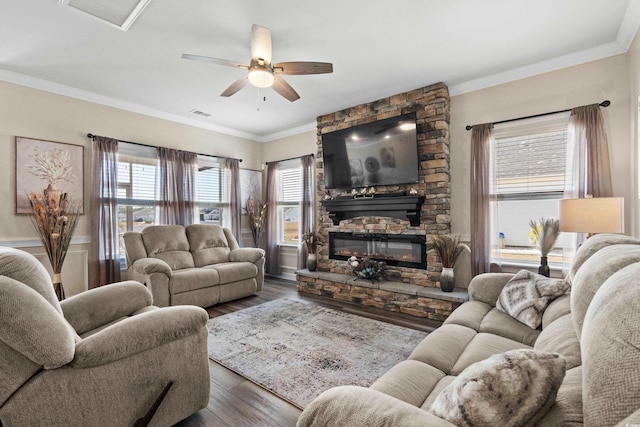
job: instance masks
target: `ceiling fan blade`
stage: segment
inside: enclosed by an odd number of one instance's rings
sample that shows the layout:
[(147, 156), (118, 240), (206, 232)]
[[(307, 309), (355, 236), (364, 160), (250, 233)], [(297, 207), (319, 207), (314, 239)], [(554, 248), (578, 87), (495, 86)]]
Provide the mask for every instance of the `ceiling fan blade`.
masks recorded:
[(272, 51), (271, 34), (268, 28), (253, 24), (251, 31), (251, 56), (254, 61), (258, 61), (258, 59), (264, 60), (264, 65), (268, 65), (271, 63)]
[(276, 73), (288, 75), (301, 75), (316, 74), (333, 73), (333, 68), (332, 63), (318, 62), (282, 62), (274, 65), (274, 72)]
[(182, 54), (182, 58), (184, 59), (200, 61), (207, 62), (218, 65), (228, 66), (236, 68), (241, 68), (246, 69), (250, 68), (247, 65), (232, 61), (223, 59), (209, 57), (196, 55), (186, 54)]
[(246, 75), (232, 83), (222, 94), (221, 92), (221, 96), (225, 97), (229, 97), (231, 96), (243, 88), (248, 84), (248, 75)]
[(299, 94), (284, 80), (280, 77), (274, 74), (274, 82), (272, 88), (279, 94), (288, 100), (293, 102), (300, 98)]

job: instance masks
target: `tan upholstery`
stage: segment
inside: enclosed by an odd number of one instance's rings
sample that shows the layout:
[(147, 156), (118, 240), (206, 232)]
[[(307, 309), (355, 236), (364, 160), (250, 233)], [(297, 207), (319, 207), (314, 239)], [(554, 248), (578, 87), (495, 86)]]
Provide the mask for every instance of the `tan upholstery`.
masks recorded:
[(153, 426), (172, 425), (208, 405), (210, 384), (207, 350), (207, 313), (199, 307), (174, 307), (161, 309), (151, 306), (151, 294), (142, 284), (130, 281), (108, 285), (82, 293), (59, 303), (45, 269), (32, 255), (16, 249), (0, 247), (0, 391), (0, 424), (4, 426), (130, 426), (147, 413), (166, 385), (171, 381), (173, 385), (151, 420)]
[(173, 305), (196, 305), (204, 307), (250, 295), (262, 289), (264, 278), (264, 250), (254, 248), (240, 248), (230, 230), (211, 224), (193, 224), (186, 227), (179, 225), (168, 225), (148, 226), (140, 232), (129, 232), (124, 234), (128, 277), (146, 285), (152, 293), (154, 304), (161, 307)]
[(606, 234), (592, 237), (577, 251), (570, 275), (572, 290), (550, 302), (543, 315), (541, 328), (533, 329), (494, 308), (502, 289), (513, 275), (503, 273), (488, 273), (474, 277), (469, 286), (469, 299), (451, 314), (443, 324), (417, 345), (406, 361), (402, 361), (383, 375), (368, 389), (357, 387), (338, 387), (324, 392), (305, 408), (298, 421), (298, 427), (335, 425), (374, 426), (407, 425), (453, 425), (428, 412), (439, 393), (470, 365), (505, 351), (532, 348), (536, 351), (560, 354), (566, 361), (566, 373), (551, 409), (545, 414), (536, 414), (537, 426), (609, 426), (640, 422), (640, 272), (640, 241), (624, 236)]

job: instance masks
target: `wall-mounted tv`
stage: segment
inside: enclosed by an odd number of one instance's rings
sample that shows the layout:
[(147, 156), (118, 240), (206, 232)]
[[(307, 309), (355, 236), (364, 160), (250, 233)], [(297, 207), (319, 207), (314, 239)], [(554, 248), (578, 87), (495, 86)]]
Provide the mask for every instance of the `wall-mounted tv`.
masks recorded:
[(406, 184), (419, 182), (419, 170), (415, 112), (324, 134), (322, 138), (325, 185), (327, 189), (347, 189), (373, 186)]

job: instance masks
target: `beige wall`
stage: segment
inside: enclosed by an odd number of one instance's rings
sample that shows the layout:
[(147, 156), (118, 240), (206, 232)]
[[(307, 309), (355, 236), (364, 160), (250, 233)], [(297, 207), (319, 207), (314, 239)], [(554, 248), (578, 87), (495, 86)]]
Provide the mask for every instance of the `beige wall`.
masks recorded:
[(632, 147), (631, 156), (631, 161), (632, 167), (629, 177), (633, 191), (631, 200), (628, 204), (631, 210), (631, 234), (640, 238), (640, 185), (639, 187), (640, 174), (638, 170), (640, 167), (640, 134), (640, 125), (639, 121), (640, 111), (640, 36), (636, 35), (635, 39), (628, 53), (629, 73), (630, 90), (629, 109), (630, 123), (629, 130), (631, 137), (631, 143)]
[[(14, 136), (21, 136), (77, 144), (85, 147), (85, 166), (84, 170), (85, 192), (85, 212), (89, 213), (87, 200), (89, 192), (91, 153), (90, 141), (85, 137), (88, 132), (134, 142), (184, 149), (201, 153), (229, 157), (242, 158), (241, 168), (259, 169), (262, 162), (262, 143), (121, 110), (0, 81), (0, 172), (0, 219), (0, 244), (24, 248), (34, 253), (44, 261), (42, 248), (27, 216), (15, 214), (15, 149)], [(68, 260), (69, 267), (83, 264), (88, 245), (90, 231), (86, 213), (80, 220)], [(86, 284), (84, 267), (79, 274), (63, 272), (63, 283), (67, 283), (71, 294), (79, 292)]]
[(264, 144), (263, 159), (264, 163), (275, 161), (311, 154), (316, 154), (317, 150), (317, 142), (316, 131), (314, 130), (299, 134), (274, 140)]
[(612, 166), (614, 195), (626, 197), (626, 230), (630, 231), (630, 209), (633, 192), (630, 181), (632, 148), (630, 129), (630, 101), (628, 55), (625, 54), (477, 91), (451, 97), (451, 145), (450, 149), (451, 163), (451, 205), (452, 231), (466, 236), (470, 235), (470, 131), (465, 130), (466, 125), (497, 121), (564, 109), (610, 100), (611, 106), (603, 110), (608, 137)]

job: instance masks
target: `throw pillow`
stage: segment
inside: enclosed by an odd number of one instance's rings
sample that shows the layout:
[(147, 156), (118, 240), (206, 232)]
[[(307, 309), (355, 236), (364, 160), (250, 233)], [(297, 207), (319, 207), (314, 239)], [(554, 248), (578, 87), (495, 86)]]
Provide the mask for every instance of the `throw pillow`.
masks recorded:
[(506, 313), (517, 320), (534, 329), (537, 329), (541, 325), (543, 313), (551, 301), (564, 294), (570, 287), (569, 283), (562, 279), (551, 279), (541, 275), (525, 270), (521, 270), (505, 285), (500, 294), (496, 304), (497, 309)]
[(564, 378), (566, 370), (566, 361), (560, 354), (541, 352), (533, 350), (514, 350), (495, 355), (469, 366), (446, 387), (440, 392), (428, 411), (458, 426), (526, 426), (535, 425), (549, 410), (556, 400), (557, 393)]

